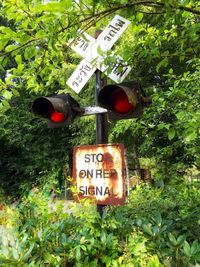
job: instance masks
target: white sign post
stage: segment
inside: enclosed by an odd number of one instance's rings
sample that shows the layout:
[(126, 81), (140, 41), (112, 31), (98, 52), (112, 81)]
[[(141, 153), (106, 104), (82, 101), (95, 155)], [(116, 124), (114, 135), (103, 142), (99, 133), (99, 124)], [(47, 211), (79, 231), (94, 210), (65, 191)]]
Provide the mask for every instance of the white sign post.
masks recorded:
[(96, 70), (98, 69), (106, 74), (111, 79), (116, 82), (122, 82), (129, 72), (130, 72), (131, 68), (120, 56), (114, 56), (114, 59), (110, 67), (108, 64), (104, 63), (105, 59), (105, 55), (107, 51), (111, 49), (114, 44), (119, 38), (124, 31), (126, 30), (130, 23), (128, 20), (118, 15), (116, 15), (105, 29), (100, 34), (97, 39), (93, 38), (88, 33), (82, 33), (76, 40), (71, 40), (69, 45), (73, 50), (81, 55), (84, 59), (80, 63), (77, 68), (68, 80), (66, 84), (72, 88), (78, 94)]

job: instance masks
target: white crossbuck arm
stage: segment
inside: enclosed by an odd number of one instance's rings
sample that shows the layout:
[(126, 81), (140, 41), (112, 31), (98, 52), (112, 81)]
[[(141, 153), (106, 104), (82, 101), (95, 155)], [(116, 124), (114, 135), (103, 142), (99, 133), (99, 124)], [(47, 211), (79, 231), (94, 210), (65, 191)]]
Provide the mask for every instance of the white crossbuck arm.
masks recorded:
[(116, 82), (122, 82), (129, 72), (130, 72), (131, 68), (127, 63), (123, 61), (122, 57), (113, 55), (112, 64), (104, 64), (106, 56), (106, 52), (111, 49), (114, 44), (119, 38), (126, 29), (131, 22), (122, 17), (117, 14), (97, 39), (93, 38), (88, 34), (84, 32), (77, 38), (73, 40), (70, 40), (69, 45), (74, 51), (81, 55), (84, 59), (80, 63), (77, 68), (68, 80), (67, 83), (75, 92), (79, 93), (93, 74), (97, 68), (106, 74), (111, 79)]

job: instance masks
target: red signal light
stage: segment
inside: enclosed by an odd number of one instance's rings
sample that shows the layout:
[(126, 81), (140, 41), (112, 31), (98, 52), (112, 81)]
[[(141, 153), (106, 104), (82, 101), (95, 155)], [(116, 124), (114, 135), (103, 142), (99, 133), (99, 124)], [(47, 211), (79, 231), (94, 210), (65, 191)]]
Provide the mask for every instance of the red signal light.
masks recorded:
[(48, 97), (43, 96), (36, 99), (34, 101), (32, 105), (32, 110), (34, 114), (44, 118), (48, 120), (47, 124), (51, 128), (56, 128), (63, 127), (63, 126), (71, 124), (77, 116), (81, 116), (84, 112), (84, 111), (80, 106), (78, 102), (68, 94), (59, 94), (61, 95), (57, 95)]
[(127, 95), (123, 90), (119, 89), (120, 90), (115, 91), (113, 95), (113, 107), (116, 112), (123, 113), (123, 114), (126, 113), (130, 112), (134, 107), (135, 106), (131, 103), (130, 103)]
[(143, 110), (147, 105), (151, 101), (146, 96), (141, 86), (138, 82), (134, 81), (129, 81), (131, 82), (126, 82), (118, 84), (113, 84), (104, 86), (98, 93), (98, 104), (102, 107), (108, 109), (108, 120), (116, 120), (136, 118), (143, 114)]
[(51, 121), (56, 122), (56, 123), (63, 122), (65, 119), (65, 115), (62, 113), (54, 111), (50, 116)]

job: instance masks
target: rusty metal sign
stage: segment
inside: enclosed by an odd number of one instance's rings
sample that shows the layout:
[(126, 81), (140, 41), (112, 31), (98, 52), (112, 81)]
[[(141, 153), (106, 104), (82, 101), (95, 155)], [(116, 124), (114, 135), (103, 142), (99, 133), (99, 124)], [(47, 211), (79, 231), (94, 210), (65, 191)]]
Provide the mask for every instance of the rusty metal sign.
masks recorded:
[(124, 205), (125, 201), (126, 194), (125, 179), (124, 148), (123, 144), (102, 144), (98, 145), (90, 145), (78, 146), (74, 148), (73, 157), (73, 183), (76, 187), (77, 191), (74, 195), (76, 202), (83, 198), (90, 198), (95, 200), (96, 204), (101, 205)]

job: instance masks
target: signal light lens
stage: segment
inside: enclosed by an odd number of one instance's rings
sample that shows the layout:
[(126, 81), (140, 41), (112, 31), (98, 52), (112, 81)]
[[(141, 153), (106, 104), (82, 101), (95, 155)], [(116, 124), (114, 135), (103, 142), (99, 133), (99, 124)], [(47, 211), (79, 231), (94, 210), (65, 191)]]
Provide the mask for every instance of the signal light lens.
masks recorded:
[(113, 107), (116, 112), (124, 114), (130, 112), (134, 107), (135, 106), (131, 103), (130, 103), (127, 95), (123, 90), (119, 89), (120, 90), (116, 90), (113, 95)]
[(105, 86), (99, 91), (98, 96), (98, 104), (102, 107), (106, 108), (108, 111), (108, 119), (112, 121), (117, 120), (136, 118), (143, 114), (144, 103), (144, 99), (146, 98), (145, 94), (140, 85), (140, 84), (135, 81), (129, 81), (131, 82), (126, 82), (118, 84), (108, 85)]
[(44, 118), (48, 120), (47, 123), (48, 127), (52, 128), (56, 128), (63, 127), (63, 126), (71, 124), (77, 116), (82, 116), (80, 115), (84, 114), (84, 109), (80, 107), (79, 103), (72, 97), (68, 94), (59, 94), (61, 95), (48, 96), (50, 97), (43, 96), (36, 99), (34, 101), (32, 105), (32, 110), (34, 114)]
[(55, 111), (50, 115), (51, 122), (52, 121), (57, 123), (62, 122), (65, 120), (65, 115), (62, 113)]

